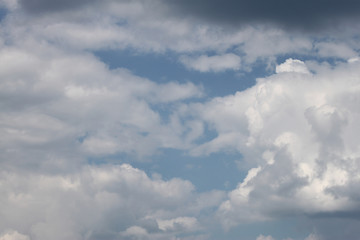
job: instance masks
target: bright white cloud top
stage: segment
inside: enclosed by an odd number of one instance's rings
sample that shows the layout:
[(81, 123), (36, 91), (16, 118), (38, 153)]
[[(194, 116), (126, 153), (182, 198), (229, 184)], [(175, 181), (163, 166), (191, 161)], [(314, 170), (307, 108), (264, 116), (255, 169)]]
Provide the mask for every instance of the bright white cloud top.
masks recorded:
[[(191, 11), (183, 12), (189, 4), (161, 1), (70, 1), (0, 0), (0, 240), (103, 240), (108, 239), (239, 240), (310, 240), (355, 239), (359, 236), (360, 140), (360, 73), (358, 23), (349, 21), (344, 9), (355, 19), (348, 2), (337, 13), (333, 2), (328, 7), (341, 31), (329, 31), (328, 15), (320, 11), (317, 18), (309, 12), (309, 17), (316, 22), (312, 28), (305, 22), (298, 21), (298, 16), (274, 15), (277, 10), (269, 7), (267, 12), (255, 11), (249, 1), (227, 2), (236, 10), (239, 4), (255, 13), (253, 17), (244, 14), (244, 19), (238, 19), (229, 8), (221, 6), (214, 0), (208, 5), (218, 9), (220, 15), (212, 15), (212, 8), (196, 8), (206, 3), (199, 0), (192, 3)], [(225, 11), (230, 14), (222, 16), (220, 12)], [(288, 17), (289, 22), (281, 24)]]

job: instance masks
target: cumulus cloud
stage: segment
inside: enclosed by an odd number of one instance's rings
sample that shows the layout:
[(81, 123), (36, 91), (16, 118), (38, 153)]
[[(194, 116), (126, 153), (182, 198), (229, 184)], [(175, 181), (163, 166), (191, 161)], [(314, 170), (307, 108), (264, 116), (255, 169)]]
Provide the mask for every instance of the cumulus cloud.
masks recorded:
[(196, 70), (202, 72), (208, 72), (210, 71), (215, 72), (219, 72), (227, 70), (238, 70), (240, 69), (241, 61), (240, 57), (234, 54), (228, 53), (229, 54), (210, 56), (202, 55), (198, 57), (194, 58), (189, 57), (185, 56), (181, 57), (180, 60), (187, 68)]
[(288, 59), (283, 63), (277, 66), (276, 67), (276, 73), (287, 72), (307, 73), (309, 73), (309, 72), (306, 66), (303, 61), (295, 59), (290, 59), (292, 58)]
[[(357, 108), (359, 91), (359, 62), (339, 63), (334, 69), (327, 65), (318, 65), (309, 63), (309, 69), (315, 74), (303, 74), (307, 68), (304, 62), (288, 59), (277, 74), (258, 80), (256, 85), (248, 90), (224, 97), (216, 98), (203, 105), (192, 105), (188, 110), (188, 114), (194, 114), (200, 117), (218, 133), (216, 137), (193, 149), (193, 155), (209, 154), (226, 150), (237, 150), (244, 156), (244, 160), (253, 167), (249, 170), (247, 176), (229, 195), (229, 199), (220, 206), (218, 213), (225, 227), (230, 227), (240, 222), (259, 221), (288, 216), (304, 215), (313, 216), (320, 213), (331, 213), (335, 216), (346, 217), (342, 212), (353, 212), (359, 204), (358, 199), (348, 188), (358, 186), (358, 173), (359, 145), (357, 136), (359, 112)], [(282, 74), (288, 69), (292, 74)]]
[[(148, 239), (165, 239), (175, 235), (180, 232), (197, 232), (202, 224), (196, 219), (201, 210), (215, 206), (200, 205), (196, 203), (204, 196), (196, 193), (193, 185), (188, 181), (177, 179), (171, 179), (167, 181), (158, 178), (154, 179), (147, 176), (144, 172), (129, 165), (124, 164), (115, 166), (86, 166), (80, 171), (65, 175), (26, 174), (2, 171), (0, 181), (2, 188), (1, 202), (2, 200), (0, 229), (17, 229), (1, 236), (1, 240), (27, 240), (31, 238), (16, 231), (20, 231), (30, 236), (35, 240), (50, 239), (103, 239), (134, 236), (139, 237), (144, 236)], [(210, 193), (214, 199), (218, 193)], [(221, 196), (217, 201), (221, 200)]]
[[(2, 112), (0, 116), (1, 132), (5, 140), (0, 141), (0, 147), (4, 161), (12, 164), (17, 163), (21, 164), (23, 158), (27, 157), (30, 165), (47, 162), (54, 164), (59, 161), (54, 167), (58, 168), (66, 158), (77, 159), (73, 161), (65, 161), (69, 164), (73, 164), (79, 161), (83, 156), (96, 156), (113, 154), (122, 152), (131, 154), (148, 155), (160, 148), (174, 146), (184, 147), (188, 143), (181, 144), (181, 128), (174, 132), (175, 124), (163, 121), (159, 113), (151, 107), (158, 104), (167, 105), (186, 99), (202, 97), (202, 89), (191, 83), (180, 84), (175, 82), (163, 84), (157, 84), (147, 79), (138, 77), (124, 69), (109, 70), (104, 64), (92, 56), (77, 54), (64, 56), (51, 47), (40, 47), (35, 53), (30, 49), (5, 47), (0, 51), (1, 103)], [(51, 148), (55, 156), (51, 157), (45, 153)]]
[(0, 240), (29, 240), (31, 239), (27, 236), (20, 233), (16, 231), (11, 231), (9, 232), (8, 232), (0, 236)]

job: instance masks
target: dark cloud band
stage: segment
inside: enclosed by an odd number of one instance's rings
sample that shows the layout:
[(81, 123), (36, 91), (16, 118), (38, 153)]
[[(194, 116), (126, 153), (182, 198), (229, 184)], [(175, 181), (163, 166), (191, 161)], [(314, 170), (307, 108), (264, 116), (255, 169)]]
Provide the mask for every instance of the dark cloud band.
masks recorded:
[(34, 13), (49, 12), (60, 11), (77, 8), (94, 2), (97, 0), (50, 0), (52, 1), (46, 0), (20, 0), (21, 5), (26, 11)]
[(184, 0), (180, 1), (174, 0), (166, 1), (175, 12), (182, 15), (191, 16), (216, 23), (233, 25), (252, 23), (273, 23), (284, 27), (307, 28), (314, 28), (330, 26), (333, 24), (339, 23), (344, 20), (357, 17), (360, 10), (360, 1), (352, 0), (271, 0), (204, 0)]

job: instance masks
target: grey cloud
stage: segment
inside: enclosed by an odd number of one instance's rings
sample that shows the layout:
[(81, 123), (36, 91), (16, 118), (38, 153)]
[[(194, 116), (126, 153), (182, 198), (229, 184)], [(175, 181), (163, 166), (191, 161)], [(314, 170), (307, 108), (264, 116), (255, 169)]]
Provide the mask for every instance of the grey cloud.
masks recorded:
[(308, 231), (315, 231), (320, 240), (327, 240), (350, 239), (359, 239), (360, 232), (358, 220), (351, 219), (337, 218), (328, 217), (326, 218), (316, 218), (308, 219), (310, 218), (303, 219), (302, 227), (308, 229)]
[(265, 23), (276, 24), (288, 28), (313, 29), (325, 26), (332, 26), (342, 20), (357, 17), (360, 9), (360, 1), (344, 0), (345, 1), (334, 0), (318, 0), (314, 1), (310, 0), (299, 1), (279, 0), (272, 1), (256, 0), (228, 0), (224, 1), (220, 0), (194, 0), (174, 1), (170, 1), (169, 6), (179, 14), (182, 15), (198, 18), (217, 23), (235, 25), (251, 23)]
[(310, 217), (315, 218), (344, 218), (355, 219), (359, 220), (360, 218), (360, 211), (356, 211), (352, 210), (353, 211), (342, 211), (326, 212), (322, 212), (314, 214), (309, 215)]
[(68, 9), (77, 8), (81, 6), (95, 2), (97, 0), (54, 0), (50, 1), (44, 0), (20, 0), (20, 3), (23, 8), (28, 11), (31, 12), (37, 13), (50, 11), (59, 11)]

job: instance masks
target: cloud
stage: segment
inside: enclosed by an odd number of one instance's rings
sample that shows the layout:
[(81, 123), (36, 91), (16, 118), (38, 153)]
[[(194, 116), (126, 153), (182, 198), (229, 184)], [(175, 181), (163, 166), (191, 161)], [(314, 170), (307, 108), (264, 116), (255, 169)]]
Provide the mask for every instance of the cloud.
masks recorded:
[(20, 232), (15, 231), (12, 231), (8, 232), (0, 236), (0, 240), (29, 240), (31, 239), (27, 236), (19, 233)]
[[(92, 56), (85, 54), (70, 54), (65, 56), (62, 52), (48, 46), (41, 46), (34, 52), (30, 49), (22, 48), (4, 47), (0, 52), (0, 75), (2, 79), (0, 85), (2, 114), (0, 116), (0, 131), (6, 140), (0, 141), (0, 150), (3, 154), (2, 160), (10, 164), (23, 164), (22, 160), (26, 155), (29, 160), (30, 165), (55, 164), (53, 168), (59, 168), (63, 164), (76, 164), (83, 159), (90, 156), (101, 156), (122, 153), (134, 154), (140, 156), (148, 155), (162, 147), (178, 147), (183, 148), (188, 145), (182, 137), (187, 137), (181, 132), (188, 130), (182, 128), (176, 129), (175, 122), (164, 122), (161, 115), (153, 108), (160, 104), (164, 107), (186, 99), (198, 98), (203, 95), (202, 88), (190, 83), (181, 84), (174, 82), (163, 84), (157, 84), (147, 79), (141, 78), (124, 69), (109, 70), (104, 64)], [(50, 157), (46, 153), (50, 148), (54, 155)], [(64, 159), (75, 157), (74, 161), (68, 161)]]
[(286, 28), (295, 28), (303, 30), (316, 29), (320, 27), (330, 27), (344, 19), (348, 19), (357, 18), (357, 13), (360, 8), (360, 3), (349, 0), (339, 2), (335, 0), (327, 1), (295, 1), (291, 2), (284, 0), (279, 0), (270, 2), (259, 0), (254, 1), (248, 0), (237, 1), (233, 0), (222, 1), (216, 0), (207, 1), (197, 0), (195, 1), (171, 1), (169, 4), (174, 11), (183, 16), (190, 16), (196, 18), (200, 18), (212, 22), (236, 26), (252, 23), (273, 23)]
[(348, 46), (341, 43), (335, 42), (322, 42), (315, 45), (316, 50), (318, 51), (318, 55), (322, 57), (338, 57), (346, 59), (346, 58), (350, 58), (358, 56), (357, 52), (352, 49)]
[[(158, 14), (169, 12), (181, 19), (185, 18), (198, 19), (217, 24), (235, 26), (250, 24), (273, 24), (290, 29), (312, 30), (322, 28), (329, 28), (342, 23), (345, 19), (349, 22), (357, 19), (360, 6), (356, 1), (346, 0), (341, 2), (334, 0), (324, 2), (320, 0), (316, 1), (299, 1), (290, 3), (285, 0), (278, 0), (274, 2), (270, 2), (259, 0), (253, 1), (247, 0), (237, 1), (231, 0), (223, 1), (215, 0), (207, 1), (197, 0), (195, 1), (152, 1), (151, 4), (138, 1), (136, 3), (145, 4)], [(92, 7), (102, 8), (104, 6), (109, 5), (113, 6), (117, 4), (129, 4), (128, 0), (120, 1), (74, 0), (76, 1), (65, 0), (61, 1), (57, 0), (53, 1), (37, 0), (19, 0), (19, 5), (28, 12), (35, 14), (44, 13), (48, 14), (67, 11), (75, 11), (81, 9), (88, 9)]]
[[(257, 61), (266, 61), (270, 66), (274, 64), (276, 55), (296, 54), (312, 56), (314, 50), (320, 53), (322, 57), (332, 56), (346, 59), (352, 56), (360, 46), (351, 38), (356, 36), (357, 30), (344, 28), (335, 33), (313, 34), (306, 34), (290, 32), (262, 24), (256, 25), (247, 24), (240, 28), (229, 29), (212, 23), (195, 20), (191, 17), (169, 15), (169, 4), (159, 1), (146, 2), (142, 1), (93, 1), (74, 1), (74, 6), (79, 4), (83, 7), (69, 7), (67, 11), (54, 12), (45, 10), (40, 14), (25, 15), (20, 9), (11, 10), (17, 17), (13, 18), (8, 14), (5, 30), (10, 32), (3, 35), (10, 42), (16, 41), (20, 45), (29, 45), (42, 39), (46, 42), (69, 51), (89, 50), (130, 49), (138, 53), (163, 53), (169, 50), (184, 57), (179, 59), (190, 68), (202, 71), (220, 71), (228, 69), (245, 70), (249, 71), (251, 64)], [(341, 44), (343, 50), (335, 51), (331, 44)], [(221, 63), (219, 69), (210, 62), (219, 63), (220, 56), (226, 61)], [(209, 52), (216, 52), (219, 56), (208, 56)], [(42, 3), (46, 6), (53, 3)], [(42, 4), (40, 0), (37, 4)]]
[(276, 73), (287, 72), (307, 73), (309, 73), (309, 72), (304, 62), (294, 59), (296, 60), (289, 58), (291, 59), (288, 59), (283, 63), (277, 66), (276, 67)]
[[(323, 24), (328, 26), (326, 11), (333, 16), (334, 23), (341, 22), (349, 2), (345, 1), (342, 9), (332, 0), (322, 9), (316, 1), (308, 14), (304, 9), (308, 2), (293, 3), (297, 14), (282, 1), (273, 2), (253, 11), (254, 2), (245, 2), (222, 5), (215, 1), (204, 2), (118, 1), (45, 1), (41, 0), (17, 1), (7, 0), (0, 3), (8, 9), (1, 22), (0, 35), (0, 117), (1, 203), (0, 229), (15, 229), (1, 234), (1, 238), (61, 239), (210, 239), (204, 229), (211, 231), (215, 221), (219, 219), (226, 229), (243, 222), (281, 219), (285, 216), (306, 216), (309, 220), (334, 218), (358, 220), (359, 194), (353, 189), (358, 189), (359, 127), (358, 95), (359, 63), (356, 59), (359, 46), (357, 35), (358, 31), (346, 30), (328, 34), (321, 31), (306, 34), (279, 29), (278, 25), (306, 29), (310, 21), (316, 29)], [(257, 80), (256, 85), (242, 92), (205, 101), (203, 88), (190, 82), (182, 83), (173, 81), (160, 84), (121, 68), (111, 69), (95, 57), (94, 50), (126, 50), (139, 55), (168, 53), (175, 62), (179, 60), (190, 69), (202, 72), (251, 71), (259, 64), (267, 64), (269, 72), (275, 70), (276, 74)], [(245, 178), (224, 198), (224, 193), (220, 191), (197, 193), (193, 183), (180, 179), (164, 180), (146, 175), (144, 171), (120, 163), (124, 160), (149, 160), (163, 148), (182, 150), (181, 153), (200, 156), (218, 153), (236, 152), (242, 155), (248, 171)], [(290, 59), (275, 67), (276, 60), (290, 55), (299, 56), (309, 61)], [(99, 160), (108, 163), (100, 166), (88, 164)], [(228, 15), (221, 16), (224, 8), (232, 8)], [(329, 56), (336, 60), (330, 65), (326, 61)], [(359, 4), (353, 3), (352, 7), (356, 13)], [(243, 27), (227, 28), (242, 23)], [(350, 10), (348, 18), (356, 18)], [(218, 15), (210, 14), (215, 8)], [(349, 232), (356, 233), (353, 227)]]
[(185, 56), (181, 57), (180, 60), (187, 68), (195, 70), (202, 72), (208, 72), (210, 71), (215, 72), (219, 72), (229, 70), (239, 70), (241, 65), (241, 61), (240, 57), (234, 54), (231, 53), (227, 53), (229, 54), (210, 56), (202, 55), (198, 57), (194, 58), (189, 57)]
[(96, 2), (96, 0), (77, 0), (73, 1), (69, 0), (57, 0), (53, 1), (37, 0), (19, 0), (20, 3), (23, 8), (30, 12), (36, 13), (60, 11), (70, 9), (78, 8), (82, 6), (90, 4)]
[(258, 240), (274, 240), (274, 238), (271, 238), (273, 237), (269, 235), (269, 236), (260, 235), (255, 239)]
[[(243, 155), (245, 164), (252, 166), (248, 172), (247, 177), (228, 195), (228, 199), (219, 208), (218, 215), (226, 228), (243, 222), (260, 221), (291, 216), (306, 215), (310, 217), (320, 213), (331, 213), (340, 218), (346, 218), (347, 214), (335, 214), (342, 212), (352, 213), (359, 205), (358, 197), (350, 189), (358, 188), (358, 166), (356, 162), (359, 157), (357, 132), (360, 114), (357, 108), (359, 97), (359, 62), (339, 63), (334, 67), (325, 64), (305, 63), (298, 60), (287, 59), (277, 74), (258, 80), (256, 85), (246, 90), (229, 96), (216, 98), (205, 104), (190, 105), (187, 113), (200, 118), (217, 133), (216, 137), (192, 149), (193, 155), (204, 155), (224, 151), (237, 151)], [(314, 74), (304, 74), (308, 68)], [(282, 71), (292, 71), (286, 74)]]
[(320, 239), (319, 236), (318, 236), (315, 234), (310, 234), (309, 236), (304, 239), (307, 240), (319, 240)]
[[(52, 175), (1, 171), (2, 194), (0, 198), (2, 202), (0, 228), (15, 229), (16, 230), (2, 235), (0, 239), (5, 240), (25, 240), (30, 238), (17, 232), (20, 231), (30, 236), (34, 240), (53, 239), (57, 240), (66, 239), (108, 239), (104, 236), (116, 238), (123, 236), (146, 236), (153, 239), (168, 239), (180, 232), (193, 233), (200, 230), (201, 223), (197, 220), (199, 212), (213, 206), (201, 205), (197, 203), (202, 197), (210, 197), (195, 193), (193, 185), (188, 181), (177, 179), (171, 179), (167, 181), (158, 178), (154, 179), (149, 177), (142, 171), (126, 164), (114, 166), (85, 166), (79, 171), (64, 175)], [(214, 193), (206, 193), (216, 197)]]
[[(255, 239), (258, 240), (276, 240), (270, 235), (266, 236), (262, 235), (260, 235)], [(311, 234), (304, 239), (305, 240), (318, 240), (320, 239), (318, 235), (317, 234), (313, 234), (313, 233)], [(286, 240), (294, 240), (291, 238), (286, 238), (288, 239), (283, 239)]]

